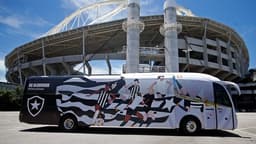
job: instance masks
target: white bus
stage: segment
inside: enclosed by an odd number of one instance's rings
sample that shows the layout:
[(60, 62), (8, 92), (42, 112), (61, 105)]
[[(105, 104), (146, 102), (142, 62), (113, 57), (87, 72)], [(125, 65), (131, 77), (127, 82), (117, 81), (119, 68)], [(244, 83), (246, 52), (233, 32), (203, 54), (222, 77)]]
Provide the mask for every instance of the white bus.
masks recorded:
[(28, 123), (37, 124), (58, 125), (65, 130), (73, 130), (80, 126), (93, 127), (121, 127), (128, 128), (132, 127), (141, 128), (153, 128), (178, 129), (187, 134), (193, 134), (202, 129), (213, 130), (211, 129), (225, 130), (229, 130), (237, 128), (237, 119), (233, 102), (230, 94), (225, 87), (225, 82), (219, 80), (219, 79), (209, 75), (196, 73), (140, 73), (138, 74), (124, 74), (117, 76), (111, 76), (107, 75), (99, 76), (54, 76), (30, 77), (26, 82), (23, 99), (23, 105), (20, 114), (20, 121)]

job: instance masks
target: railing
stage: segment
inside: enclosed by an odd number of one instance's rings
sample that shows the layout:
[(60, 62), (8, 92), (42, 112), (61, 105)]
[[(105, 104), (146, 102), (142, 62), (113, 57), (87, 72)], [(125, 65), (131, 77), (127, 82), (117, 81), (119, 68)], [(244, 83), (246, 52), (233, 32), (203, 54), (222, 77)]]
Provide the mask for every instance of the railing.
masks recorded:
[[(160, 54), (164, 54), (164, 48), (154, 47), (140, 47), (139, 51), (141, 55), (142, 54), (153, 55)], [(124, 52), (125, 54), (127, 47), (125, 46), (124, 45), (121, 52)]]
[(153, 55), (158, 54), (164, 54), (164, 48), (152, 47), (140, 47), (140, 53), (143, 54)]
[[(151, 66), (147, 64), (140, 64), (139, 67), (139, 72), (142, 73), (159, 72), (165, 72), (165, 66)], [(126, 64), (124, 64), (123, 67), (123, 73), (126, 73)]]

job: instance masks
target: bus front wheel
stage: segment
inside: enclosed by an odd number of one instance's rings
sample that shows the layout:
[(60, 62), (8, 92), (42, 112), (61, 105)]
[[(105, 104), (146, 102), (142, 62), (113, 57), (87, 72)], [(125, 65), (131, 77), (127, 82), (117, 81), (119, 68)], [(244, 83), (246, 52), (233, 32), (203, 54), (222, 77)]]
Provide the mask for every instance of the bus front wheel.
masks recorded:
[(197, 118), (190, 116), (189, 117), (185, 117), (181, 122), (180, 127), (181, 132), (186, 135), (192, 135), (198, 132), (201, 128), (200, 122)]
[(67, 115), (61, 118), (60, 123), (59, 125), (62, 130), (70, 131), (73, 130), (77, 129), (77, 121), (75, 117), (71, 115)]

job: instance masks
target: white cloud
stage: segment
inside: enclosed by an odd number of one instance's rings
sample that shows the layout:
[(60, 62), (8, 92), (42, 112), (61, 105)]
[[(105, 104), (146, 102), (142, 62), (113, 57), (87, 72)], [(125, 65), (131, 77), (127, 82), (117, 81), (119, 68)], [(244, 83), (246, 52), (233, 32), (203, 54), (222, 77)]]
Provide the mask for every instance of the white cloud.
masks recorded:
[(4, 65), (4, 60), (0, 60), (0, 71), (6, 71), (5, 64)]
[(34, 30), (27, 28), (36, 27), (41, 27), (45, 26), (54, 25), (50, 23), (42, 18), (38, 17), (37, 18), (33, 18), (29, 19), (20, 17), (12, 16), (4, 17), (0, 16), (0, 23), (4, 24), (8, 26), (10, 26), (3, 31), (5, 32), (1, 32), (0, 35), (1, 36), (5, 36), (6, 34), (11, 35), (16, 34), (24, 36), (27, 36), (33, 38), (37, 38), (41, 36), (44, 32), (38, 32)]
[(11, 27), (18, 28), (20, 28), (23, 23), (24, 25), (24, 21), (19, 18), (20, 17), (14, 16), (9, 16), (3, 17), (5, 16), (0, 16), (0, 23), (7, 25)]
[(0, 82), (7, 82), (6, 78), (3, 76), (3, 78), (1, 74), (0, 77)]
[(61, 6), (66, 9), (70, 9), (75, 10), (78, 8), (80, 8), (84, 6), (85, 5), (89, 5), (99, 1), (100, 0), (62, 0), (62, 2)]
[(42, 31), (42, 33), (33, 31), (31, 30), (24, 29), (20, 28), (21, 29), (15, 29), (7, 28), (5, 31), (6, 34), (11, 35), (19, 35), (29, 37), (35, 39), (35, 38), (39, 38), (43, 33)]
[(41, 27), (46, 26), (53, 25), (53, 24), (46, 20), (40, 17), (36, 17), (36, 18), (29, 19), (25, 19), (25, 24), (27, 24)]
[(0, 59), (0, 82), (6, 82), (5, 74), (6, 70), (4, 62), (5, 61)]
[(45, 26), (52, 25), (51, 23), (44, 19), (40, 17), (33, 17), (35, 18), (20, 16), (13, 15), (9, 16), (0, 16), (0, 23), (4, 24), (10, 27), (18, 29), (23, 28), (21, 27), (25, 25), (36, 26)]
[(18, 34), (24, 36), (28, 36), (34, 38), (36, 38), (40, 36), (41, 34), (32, 30), (38, 27), (42, 27), (54, 25), (52, 24), (46, 20), (38, 16), (30, 16), (32, 15), (28, 13), (22, 14), (24, 13), (15, 13), (7, 8), (3, 7), (0, 7), (0, 24), (7, 26), (0, 34), (0, 36), (3, 36), (7, 34)]

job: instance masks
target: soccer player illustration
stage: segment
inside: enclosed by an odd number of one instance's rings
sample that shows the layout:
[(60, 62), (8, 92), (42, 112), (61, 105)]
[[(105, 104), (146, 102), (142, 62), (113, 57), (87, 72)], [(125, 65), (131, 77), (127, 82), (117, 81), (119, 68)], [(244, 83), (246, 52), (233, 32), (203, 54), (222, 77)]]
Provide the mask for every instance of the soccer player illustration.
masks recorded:
[[(137, 95), (139, 93), (140, 89), (139, 80), (137, 79), (136, 78), (133, 82), (123, 87), (128, 91), (129, 91), (129, 95), (127, 99), (126, 97), (125, 100), (122, 100), (129, 104), (134, 100), (136, 94)], [(119, 102), (115, 107), (116, 111), (121, 111), (117, 108), (124, 102)], [(120, 98), (120, 93), (119, 96)], [(125, 84), (124, 82), (123, 84)]]
[[(200, 102), (196, 102), (195, 103), (195, 98), (191, 98), (191, 96), (188, 92), (174, 76), (173, 75), (172, 82), (173, 80), (174, 90), (177, 96), (178, 97), (174, 97), (174, 98), (173, 102), (176, 104), (172, 106), (170, 112), (172, 112), (176, 106), (177, 106), (184, 110), (184, 111), (188, 111), (191, 107), (192, 106), (196, 107), (200, 107), (200, 111), (203, 112), (204, 106), (204, 104)], [(201, 101), (201, 97), (197, 95), (196, 98), (196, 99), (200, 99), (198, 100)], [(181, 104), (181, 103), (183, 99), (184, 105)], [(199, 93), (200, 96), (201, 92), (201, 90)]]
[(170, 95), (170, 90), (169, 92), (167, 91), (171, 88), (172, 84), (171, 81), (168, 80), (163, 77), (165, 76), (158, 76), (157, 81), (156, 81), (151, 85), (149, 89), (154, 92), (155, 99), (161, 100), (164, 101), (160, 104), (159, 109), (162, 109), (166, 104), (166, 98), (167, 94)]
[(140, 93), (140, 84), (138, 79), (135, 79), (133, 83), (132, 83), (125, 87), (128, 87), (129, 92), (130, 90), (129, 104), (133, 102), (132, 101), (136, 98), (134, 97)]
[(112, 93), (116, 96), (114, 97), (119, 97), (120, 96), (119, 92), (126, 84), (124, 77), (120, 77), (122, 78), (114, 82), (112, 87), (114, 88), (111, 90), (111, 94)]
[[(97, 103), (95, 106), (95, 112), (93, 117), (92, 124), (95, 124), (99, 116), (102, 119), (104, 119), (104, 114), (101, 113), (102, 109), (104, 109), (113, 103), (113, 101), (117, 98), (115, 97), (119, 97), (119, 92), (122, 87), (125, 86), (126, 82), (125, 83), (124, 77), (121, 77), (121, 79), (107, 84), (105, 84), (105, 88), (103, 88), (95, 92), (99, 94), (98, 96)], [(113, 88), (110, 86), (114, 85)]]
[(146, 123), (146, 127), (148, 127), (151, 123), (154, 119), (155, 121), (155, 115), (157, 112), (151, 110), (151, 107), (154, 99), (154, 95), (151, 91), (151, 93), (145, 94), (143, 97), (143, 102), (142, 102), (144, 106), (143, 109), (145, 113), (144, 118), (143, 116), (143, 121), (141, 121), (139, 126), (141, 127), (144, 123)]
[(95, 92), (99, 93), (98, 94), (97, 104), (95, 106), (95, 112), (93, 117), (92, 124), (95, 124), (98, 117), (102, 109), (103, 109), (109, 105), (110, 105), (111, 102), (114, 96), (111, 92), (111, 89), (110, 84), (105, 84), (105, 88), (102, 88)]
[(135, 79), (133, 83), (126, 86), (130, 92), (130, 96), (128, 100), (128, 102), (126, 114), (124, 120), (120, 125), (121, 126), (125, 126), (127, 122), (131, 119), (132, 115), (136, 115), (137, 118), (132, 125), (133, 127), (137, 122), (138, 121), (143, 121), (143, 115), (139, 112), (135, 110), (138, 105), (143, 101), (143, 98), (140, 92), (140, 84), (138, 79)]

